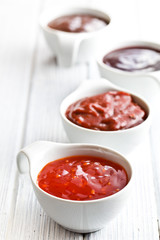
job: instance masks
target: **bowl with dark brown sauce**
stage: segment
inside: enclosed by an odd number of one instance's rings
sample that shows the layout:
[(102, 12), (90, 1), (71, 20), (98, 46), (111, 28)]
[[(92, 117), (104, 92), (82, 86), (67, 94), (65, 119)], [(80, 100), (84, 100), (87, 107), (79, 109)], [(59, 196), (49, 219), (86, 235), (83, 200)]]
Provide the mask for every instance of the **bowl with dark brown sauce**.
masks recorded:
[(75, 91), (65, 98), (61, 104), (60, 111), (64, 128), (70, 141), (72, 142), (91, 143), (99, 144), (113, 148), (123, 153), (127, 153), (133, 150), (138, 144), (142, 142), (148, 132), (150, 125), (150, 108), (148, 103), (144, 99), (133, 93), (125, 89), (118, 87), (105, 79), (96, 79), (98, 80), (86, 81)]
[(98, 61), (98, 65), (101, 76), (109, 80), (113, 83), (125, 88), (131, 91), (134, 91), (139, 94), (146, 98), (148, 101), (153, 102), (160, 93), (160, 45), (152, 42), (136, 41), (132, 41), (128, 42), (125, 42), (108, 48), (104, 53), (104, 54), (99, 57)]

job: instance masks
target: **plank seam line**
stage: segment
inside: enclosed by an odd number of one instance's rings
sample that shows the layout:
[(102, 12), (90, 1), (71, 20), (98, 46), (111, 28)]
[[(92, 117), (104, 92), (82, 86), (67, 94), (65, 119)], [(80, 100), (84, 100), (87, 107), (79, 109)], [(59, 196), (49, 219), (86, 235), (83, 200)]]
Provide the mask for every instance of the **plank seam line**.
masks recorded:
[(26, 132), (28, 119), (28, 115), (30, 104), (30, 98), (32, 90), (32, 86), (33, 82), (32, 82), (34, 74), (35, 66), (37, 51), (38, 40), (39, 32), (38, 32), (35, 43), (35, 49), (34, 47), (33, 55), (31, 63), (31, 68), (30, 75), (29, 80), (30, 78), (28, 91), (26, 104), (25, 108), (24, 119), (24, 123), (22, 129), (21, 148), (22, 147), (24, 147), (25, 140), (26, 136)]
[(87, 74), (87, 79), (90, 79), (91, 78), (90, 73), (90, 63), (88, 61), (86, 64), (87, 69), (87, 73), (86, 76)]
[[(149, 137), (151, 149), (151, 153), (154, 159), (154, 162), (157, 158), (157, 154), (155, 154), (154, 147), (154, 140), (153, 136), (151, 132), (151, 128), (149, 132)], [(158, 217), (157, 220), (159, 217), (159, 211), (158, 204), (159, 204), (157, 195), (156, 194), (156, 189), (157, 185), (156, 183), (155, 176), (153, 179), (153, 181), (154, 191), (156, 209), (156, 213)], [(154, 173), (153, 163), (151, 164), (152, 166), (152, 175), (154, 176)]]
[(158, 231), (159, 236), (159, 240), (160, 240), (160, 224), (159, 219), (157, 219)]

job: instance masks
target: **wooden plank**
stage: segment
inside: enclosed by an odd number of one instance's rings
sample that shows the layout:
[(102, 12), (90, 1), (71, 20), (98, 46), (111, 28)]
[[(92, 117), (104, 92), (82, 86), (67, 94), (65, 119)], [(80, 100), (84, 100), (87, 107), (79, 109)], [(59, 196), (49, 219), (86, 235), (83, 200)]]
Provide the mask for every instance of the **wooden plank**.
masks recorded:
[[(153, 120), (152, 123), (152, 125), (150, 133), (150, 143), (152, 150), (152, 159), (153, 177), (155, 189), (155, 193), (157, 205), (157, 211), (158, 225), (160, 221), (160, 185), (160, 163), (159, 159), (160, 153), (160, 147), (159, 149), (160, 143), (160, 131), (159, 126), (160, 112), (158, 111), (157, 110), (159, 109), (156, 109), (156, 115)], [(160, 230), (160, 226), (158, 226), (159, 228)]]
[[(24, 124), (24, 120), (29, 90), (31, 69), (36, 33), (35, 22), (34, 20), (37, 14), (37, 10), (34, 5), (29, 7), (24, 5), (18, 5), (11, 3), (2, 3), (0, 6), (0, 13), (1, 19), (0, 26), (1, 30), (0, 45), (0, 100), (0, 108), (1, 115), (0, 122), (0, 144), (1, 146), (0, 151), (1, 157), (0, 180), (0, 187), (1, 191), (0, 198), (0, 239), (5, 239), (6, 233), (8, 228), (12, 222), (12, 212), (13, 214), (17, 188), (16, 184), (17, 176), (16, 165), (16, 161), (15, 161), (18, 150), (21, 146), (21, 142)], [(16, 13), (19, 6), (19, 14)], [(30, 24), (30, 28), (24, 28)]]

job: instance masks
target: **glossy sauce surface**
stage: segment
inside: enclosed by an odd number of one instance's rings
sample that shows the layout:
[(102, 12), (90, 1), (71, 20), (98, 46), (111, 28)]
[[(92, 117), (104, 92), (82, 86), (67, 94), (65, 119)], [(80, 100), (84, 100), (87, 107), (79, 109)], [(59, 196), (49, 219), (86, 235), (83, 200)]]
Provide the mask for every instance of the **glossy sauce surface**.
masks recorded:
[(66, 116), (68, 120), (69, 120), (75, 124), (80, 126), (86, 128), (97, 130), (108, 131), (112, 131), (131, 128), (143, 122), (147, 118), (145, 111), (137, 104), (133, 101), (131, 95), (127, 93), (123, 92), (114, 91), (110, 91), (105, 93), (90, 97), (83, 98), (72, 104), (68, 108), (66, 112)]
[(128, 181), (128, 177), (123, 167), (118, 164), (105, 159), (99, 157), (87, 156), (71, 156), (60, 159), (54, 161), (49, 163), (42, 169), (38, 175), (37, 180), (39, 187), (48, 193), (55, 196), (66, 199), (75, 200), (92, 200), (106, 197), (111, 195), (119, 191), (127, 185)]
[(94, 16), (86, 14), (76, 14), (74, 15), (62, 16), (52, 20), (52, 21), (48, 23), (48, 25), (50, 28), (62, 31), (75, 33), (86, 32), (92, 32), (100, 29), (106, 26), (110, 22), (108, 22), (104, 19)]
[(125, 71), (132, 72), (148, 72), (160, 70), (160, 50), (149, 47), (137, 46), (132, 46), (134, 47), (130, 47), (118, 49), (111, 52), (104, 56), (103, 61), (106, 65)]

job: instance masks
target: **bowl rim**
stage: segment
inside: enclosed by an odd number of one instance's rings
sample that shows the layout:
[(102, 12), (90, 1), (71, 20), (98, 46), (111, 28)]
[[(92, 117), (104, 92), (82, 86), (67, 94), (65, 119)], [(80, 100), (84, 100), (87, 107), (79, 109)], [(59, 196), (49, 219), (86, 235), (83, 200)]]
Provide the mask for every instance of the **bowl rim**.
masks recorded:
[[(85, 147), (89, 146), (87, 147), (95, 148), (103, 150), (106, 154), (107, 155), (107, 152), (114, 153), (117, 157), (121, 158), (121, 160), (127, 164), (127, 167), (129, 167), (130, 177), (129, 179), (128, 173), (125, 167), (123, 166), (127, 174), (128, 180), (128, 182), (124, 188), (123, 188), (119, 191), (113, 194), (102, 198), (90, 200), (73, 200), (61, 198), (50, 194), (46, 192), (38, 186), (37, 179), (34, 181), (31, 174), (31, 169), (29, 172), (32, 183), (38, 191), (39, 191), (47, 197), (64, 202), (76, 204), (93, 204), (98, 202), (102, 202), (108, 199), (111, 199), (116, 197), (120, 195), (122, 195), (123, 192), (127, 191), (129, 187), (131, 187), (133, 180), (133, 168), (131, 163), (130, 162), (123, 154), (116, 150), (112, 148), (103, 146), (102, 145), (87, 143), (72, 143), (68, 144), (71, 145), (74, 147), (81, 147), (81, 148)], [(113, 162), (115, 161), (108, 159), (109, 160)], [(106, 158), (108, 157), (106, 156), (102, 158)], [(123, 165), (121, 164), (120, 164), (121, 166)], [(57, 160), (59, 159), (54, 159)]]

